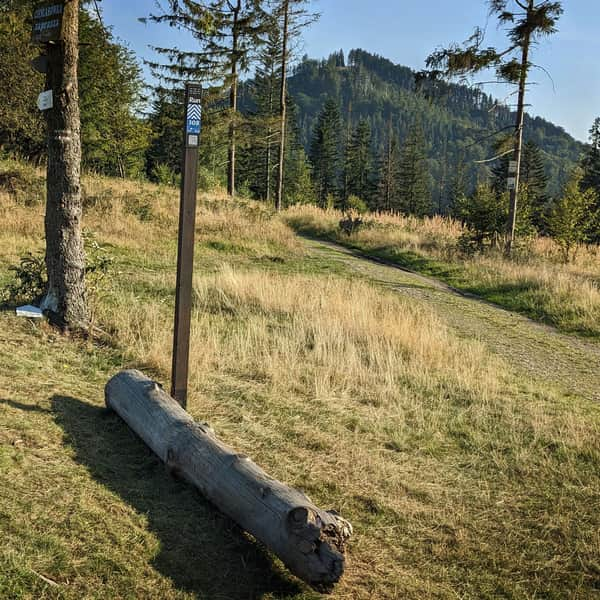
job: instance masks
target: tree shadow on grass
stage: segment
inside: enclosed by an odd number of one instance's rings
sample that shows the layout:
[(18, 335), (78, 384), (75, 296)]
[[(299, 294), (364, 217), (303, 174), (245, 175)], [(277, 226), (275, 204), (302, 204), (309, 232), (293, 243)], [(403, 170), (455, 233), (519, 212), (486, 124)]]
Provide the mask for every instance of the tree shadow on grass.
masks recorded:
[(53, 396), (51, 402), (57, 424), (65, 431), (65, 440), (75, 451), (75, 460), (86, 467), (95, 479), (117, 494), (126, 502), (147, 517), (149, 527), (161, 542), (161, 549), (153, 564), (160, 573), (172, 580), (177, 588), (197, 594), (201, 598), (236, 600), (257, 599), (269, 594), (281, 599), (306, 594), (307, 589), (277, 566), (262, 547), (244, 534), (232, 521), (222, 514), (189, 485), (170, 476), (162, 463), (115, 413), (71, 397)]

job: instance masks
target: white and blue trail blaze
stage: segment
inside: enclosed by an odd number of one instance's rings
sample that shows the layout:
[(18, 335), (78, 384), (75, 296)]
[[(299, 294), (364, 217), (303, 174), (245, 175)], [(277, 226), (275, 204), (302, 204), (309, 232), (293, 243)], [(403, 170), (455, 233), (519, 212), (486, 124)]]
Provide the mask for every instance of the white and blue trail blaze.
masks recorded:
[(187, 134), (195, 134), (199, 135), (201, 128), (201, 104), (188, 104), (187, 117)]

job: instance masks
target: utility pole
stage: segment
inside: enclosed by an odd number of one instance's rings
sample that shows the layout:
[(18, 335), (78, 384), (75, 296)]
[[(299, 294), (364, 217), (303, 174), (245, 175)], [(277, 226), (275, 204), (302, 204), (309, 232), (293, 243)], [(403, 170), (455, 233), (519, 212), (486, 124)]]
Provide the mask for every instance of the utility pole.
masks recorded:
[(50, 320), (64, 329), (75, 330), (86, 330), (89, 323), (85, 286), (85, 259), (81, 230), (82, 208), (80, 177), (81, 160), (80, 117), (78, 91), (79, 29), (79, 0), (67, 0), (42, 5), (34, 10), (32, 41), (44, 45), (46, 59), (36, 61), (37, 67), (46, 71), (46, 91), (39, 96), (38, 105), (44, 112), (48, 128), (47, 195), (45, 222), (46, 248), (46, 262), (48, 277), (48, 289), (41, 308), (49, 313)]
[(187, 83), (185, 90), (185, 122), (179, 226), (176, 296), (173, 351), (172, 360), (171, 395), (184, 409), (187, 403), (192, 297), (193, 285), (194, 241), (197, 192), (198, 151), (201, 129), (201, 107), (202, 89), (200, 85)]

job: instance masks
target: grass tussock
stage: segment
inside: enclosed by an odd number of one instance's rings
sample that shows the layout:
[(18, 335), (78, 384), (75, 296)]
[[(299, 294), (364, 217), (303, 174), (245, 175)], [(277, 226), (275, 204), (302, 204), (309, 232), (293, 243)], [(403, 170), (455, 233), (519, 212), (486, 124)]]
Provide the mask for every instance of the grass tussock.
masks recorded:
[(388, 215), (373, 215), (365, 218), (365, 226), (350, 237), (340, 232), (338, 223), (342, 215), (335, 211), (324, 211), (314, 207), (302, 206), (288, 210), (283, 219), (299, 232), (326, 238), (444, 280), (454, 286), (567, 331), (594, 336), (600, 336), (600, 248), (595, 246), (581, 247), (572, 263), (565, 264), (561, 261), (559, 249), (550, 238), (535, 239), (513, 259), (506, 259), (500, 251), (491, 251), (485, 254), (466, 256), (460, 250), (459, 237), (465, 232), (460, 224), (453, 220), (439, 217), (425, 219)]

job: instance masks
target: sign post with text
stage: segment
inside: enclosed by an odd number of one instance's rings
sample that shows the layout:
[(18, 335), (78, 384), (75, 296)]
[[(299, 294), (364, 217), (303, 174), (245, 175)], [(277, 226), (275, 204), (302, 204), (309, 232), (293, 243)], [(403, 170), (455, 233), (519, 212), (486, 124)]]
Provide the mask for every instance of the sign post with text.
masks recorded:
[(185, 89), (185, 118), (179, 228), (175, 316), (172, 371), (172, 384), (171, 395), (185, 409), (187, 402), (192, 298), (196, 203), (197, 187), (198, 151), (201, 129), (201, 105), (202, 89), (200, 85), (189, 83)]
[(32, 38), (32, 43), (42, 44), (57, 41), (62, 39), (63, 13), (64, 15), (64, 2), (54, 2), (44, 3), (36, 8), (33, 13)]

